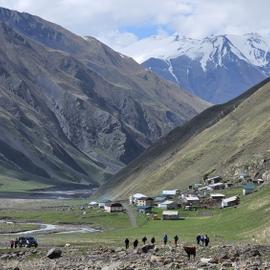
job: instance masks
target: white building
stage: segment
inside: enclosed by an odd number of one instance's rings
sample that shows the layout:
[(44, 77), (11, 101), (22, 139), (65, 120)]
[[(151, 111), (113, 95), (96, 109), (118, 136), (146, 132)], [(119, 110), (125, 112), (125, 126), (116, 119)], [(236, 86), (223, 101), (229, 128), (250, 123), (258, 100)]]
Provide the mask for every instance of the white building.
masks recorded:
[(162, 215), (162, 219), (165, 220), (178, 220), (179, 218), (179, 212), (177, 211), (170, 210), (167, 210), (163, 211)]
[(138, 199), (144, 198), (148, 197), (145, 195), (140, 193), (136, 193), (132, 195), (131, 194), (129, 198), (129, 202), (132, 206), (132, 204), (136, 204)]
[(225, 188), (225, 184), (220, 182), (218, 183), (216, 183), (208, 185), (208, 187), (212, 189), (212, 190), (216, 190), (223, 189)]
[(158, 208), (165, 209), (176, 209), (178, 208), (178, 204), (174, 201), (170, 200), (167, 200), (158, 204)]
[(139, 198), (137, 199), (135, 204), (138, 206), (148, 206), (152, 207), (154, 203), (154, 199), (150, 197), (141, 197), (143, 198)]
[(108, 204), (112, 202), (111, 200), (103, 200), (105, 201), (100, 201), (98, 204), (99, 208), (103, 208), (104, 209), (106, 204)]
[(178, 189), (174, 189), (170, 190), (164, 190), (162, 191), (162, 195), (166, 196), (170, 196), (174, 197), (180, 195), (180, 190)]
[(191, 203), (198, 202), (200, 201), (199, 197), (194, 195), (189, 195), (185, 197), (184, 196), (184, 201)]
[(211, 199), (216, 200), (221, 200), (225, 198), (226, 196), (224, 194), (218, 193), (213, 193), (211, 194), (210, 195)]
[(221, 206), (222, 208), (235, 206), (239, 204), (240, 200), (238, 196), (233, 196), (228, 198), (222, 199)]
[(99, 204), (95, 201), (91, 201), (89, 204), (90, 207), (97, 207), (98, 205)]

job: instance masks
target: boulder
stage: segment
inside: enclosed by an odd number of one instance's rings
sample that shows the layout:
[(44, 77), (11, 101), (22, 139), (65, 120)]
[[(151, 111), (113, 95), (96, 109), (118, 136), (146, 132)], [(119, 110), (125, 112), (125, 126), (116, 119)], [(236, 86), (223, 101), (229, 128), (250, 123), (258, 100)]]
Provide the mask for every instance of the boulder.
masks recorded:
[(53, 248), (49, 250), (46, 256), (50, 259), (55, 259), (61, 257), (62, 253), (62, 250), (61, 250), (57, 248)]
[(151, 262), (154, 263), (159, 263), (163, 261), (164, 259), (162, 257), (154, 255), (152, 255), (150, 259)]
[(229, 261), (225, 261), (222, 263), (222, 267), (227, 268), (231, 268), (233, 266), (232, 262), (228, 260)]
[(261, 254), (259, 250), (257, 249), (252, 249), (251, 251), (250, 249), (249, 256), (255, 257), (256, 256), (261, 256)]
[(147, 244), (142, 247), (142, 251), (143, 253), (147, 253), (151, 250), (154, 249), (155, 245), (151, 244)]
[(218, 264), (219, 262), (219, 258), (215, 257), (211, 258), (209, 261), (209, 263), (214, 264)]

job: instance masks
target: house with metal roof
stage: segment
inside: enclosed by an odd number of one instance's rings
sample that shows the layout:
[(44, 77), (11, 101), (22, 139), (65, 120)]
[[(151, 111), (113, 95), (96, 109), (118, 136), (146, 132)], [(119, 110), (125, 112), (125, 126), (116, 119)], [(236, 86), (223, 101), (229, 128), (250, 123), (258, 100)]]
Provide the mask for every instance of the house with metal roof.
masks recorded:
[(165, 220), (178, 220), (179, 218), (179, 212), (175, 210), (164, 210), (162, 213), (162, 219)]
[(222, 199), (221, 204), (221, 206), (222, 208), (231, 207), (238, 205), (240, 202), (240, 198), (237, 196), (233, 196), (228, 198)]
[(172, 209), (177, 209), (178, 207), (178, 203), (172, 200), (167, 200), (158, 204), (158, 208), (165, 209), (169, 209), (167, 210)]

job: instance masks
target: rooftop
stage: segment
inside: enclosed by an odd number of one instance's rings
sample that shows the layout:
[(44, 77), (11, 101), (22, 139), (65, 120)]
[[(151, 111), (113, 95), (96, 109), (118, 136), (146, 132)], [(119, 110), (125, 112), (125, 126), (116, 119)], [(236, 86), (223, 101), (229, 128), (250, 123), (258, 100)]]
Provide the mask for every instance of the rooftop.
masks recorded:
[(178, 211), (166, 210), (161, 213), (164, 215), (177, 215), (180, 213)]
[(238, 200), (240, 198), (237, 196), (233, 196), (228, 198), (223, 199), (223, 202), (230, 202)]

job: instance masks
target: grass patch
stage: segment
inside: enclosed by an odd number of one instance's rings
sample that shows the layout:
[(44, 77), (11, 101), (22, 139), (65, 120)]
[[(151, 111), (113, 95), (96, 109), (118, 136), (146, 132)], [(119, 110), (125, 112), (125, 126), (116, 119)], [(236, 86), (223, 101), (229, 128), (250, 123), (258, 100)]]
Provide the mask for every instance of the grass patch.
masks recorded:
[(32, 181), (26, 181), (20, 180), (6, 176), (0, 175), (0, 192), (27, 192), (32, 191), (36, 189), (44, 189), (49, 187), (48, 185)]

